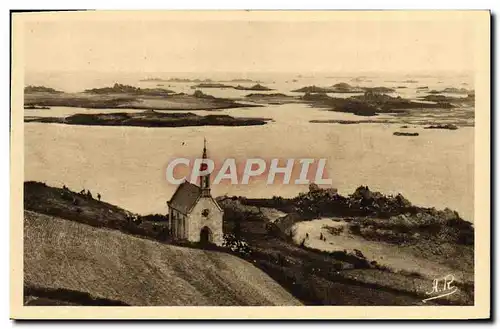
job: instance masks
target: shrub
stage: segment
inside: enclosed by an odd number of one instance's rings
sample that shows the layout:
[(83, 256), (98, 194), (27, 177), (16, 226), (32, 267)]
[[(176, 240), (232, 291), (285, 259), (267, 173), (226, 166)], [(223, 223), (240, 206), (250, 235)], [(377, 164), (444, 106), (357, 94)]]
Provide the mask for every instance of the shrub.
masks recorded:
[(231, 234), (225, 234), (223, 238), (223, 247), (227, 248), (233, 252), (245, 257), (249, 257), (251, 253), (251, 249), (247, 243), (247, 242), (240, 238), (237, 238), (235, 235)]

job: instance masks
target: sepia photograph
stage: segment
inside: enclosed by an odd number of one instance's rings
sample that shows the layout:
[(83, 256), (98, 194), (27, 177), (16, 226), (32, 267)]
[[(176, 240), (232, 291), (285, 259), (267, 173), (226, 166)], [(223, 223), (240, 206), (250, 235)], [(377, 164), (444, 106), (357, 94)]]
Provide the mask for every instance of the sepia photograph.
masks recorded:
[(11, 202), (11, 312), (12, 318), (322, 318), (489, 318), (490, 276), (490, 139), (490, 13), (486, 11), (107, 11), (55, 12), (12, 13)]

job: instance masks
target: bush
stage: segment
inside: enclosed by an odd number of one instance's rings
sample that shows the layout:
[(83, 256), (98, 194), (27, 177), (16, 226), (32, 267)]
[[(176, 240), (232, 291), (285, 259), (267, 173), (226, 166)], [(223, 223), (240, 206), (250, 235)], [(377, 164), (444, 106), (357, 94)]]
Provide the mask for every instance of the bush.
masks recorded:
[(242, 239), (236, 237), (235, 235), (231, 234), (225, 234), (223, 238), (223, 247), (227, 248), (233, 252), (238, 254), (244, 257), (248, 257), (251, 253), (251, 249), (247, 243), (247, 242)]

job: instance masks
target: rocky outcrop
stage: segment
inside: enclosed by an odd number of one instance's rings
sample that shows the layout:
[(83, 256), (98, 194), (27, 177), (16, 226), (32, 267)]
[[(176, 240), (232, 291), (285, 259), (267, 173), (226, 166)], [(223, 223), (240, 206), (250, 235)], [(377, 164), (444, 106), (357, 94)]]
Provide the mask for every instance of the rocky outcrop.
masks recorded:
[(25, 118), (26, 122), (56, 123), (74, 125), (116, 126), (164, 127), (206, 126), (239, 126), (262, 125), (266, 124), (267, 119), (259, 118), (237, 118), (227, 115), (212, 115), (200, 116), (190, 112), (182, 113), (163, 113), (152, 110), (148, 110), (141, 113), (111, 113), (89, 114), (75, 114), (64, 118), (56, 117), (47, 117)]
[(441, 129), (452, 130), (456, 130), (459, 128), (456, 125), (452, 124), (439, 124), (435, 125), (432, 125), (424, 127), (424, 129)]

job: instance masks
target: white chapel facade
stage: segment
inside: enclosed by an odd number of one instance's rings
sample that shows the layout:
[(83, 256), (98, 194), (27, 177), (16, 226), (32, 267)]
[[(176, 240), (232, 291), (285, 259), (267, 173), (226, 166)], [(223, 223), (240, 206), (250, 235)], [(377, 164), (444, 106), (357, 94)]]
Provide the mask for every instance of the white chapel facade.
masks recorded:
[[(171, 235), (174, 240), (186, 240), (192, 242), (212, 243), (218, 245), (222, 245), (223, 239), (223, 211), (216, 201), (211, 195), (210, 182), (210, 175), (200, 176), (200, 184), (199, 186), (186, 181), (180, 184), (177, 188), (171, 199), (167, 202), (168, 206), (169, 222), (169, 230)], [(203, 158), (207, 159), (206, 141), (203, 150)]]

